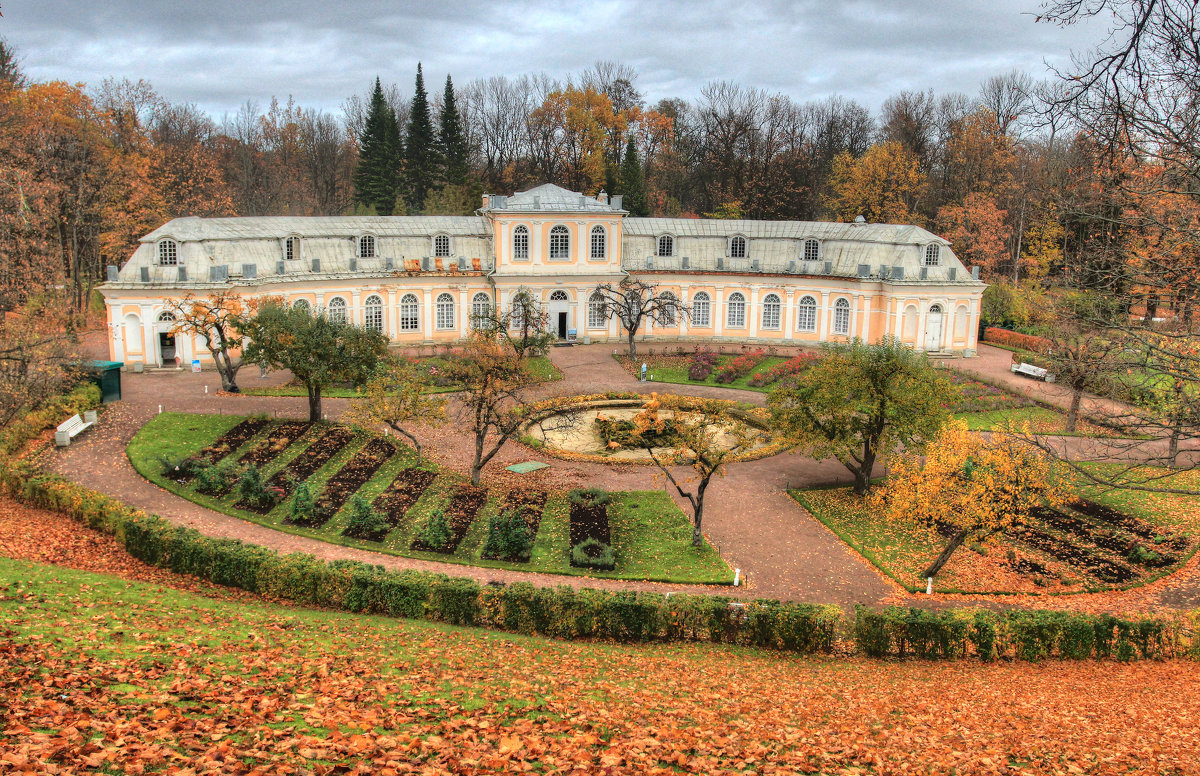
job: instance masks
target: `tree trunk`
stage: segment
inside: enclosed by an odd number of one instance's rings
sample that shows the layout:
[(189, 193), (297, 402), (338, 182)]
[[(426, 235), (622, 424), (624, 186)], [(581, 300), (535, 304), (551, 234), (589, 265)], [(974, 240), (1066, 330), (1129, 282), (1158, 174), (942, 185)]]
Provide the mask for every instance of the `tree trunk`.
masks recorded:
[(476, 432), (476, 438), (475, 453), (471, 468), (471, 484), (478, 487), (481, 481), (481, 476), (483, 452), (484, 436)]
[(1072, 396), (1067, 415), (1065, 430), (1068, 433), (1074, 433), (1076, 430), (1081, 402), (1083, 394), (1083, 388), (1072, 388)]
[(862, 462), (854, 471), (854, 491), (857, 495), (864, 496), (868, 493), (870, 486), (870, 480), (876, 457), (874, 452), (868, 445), (864, 444), (864, 452)]
[(222, 390), (231, 393), (240, 393), (240, 389), (236, 383), (236, 371), (231, 361), (226, 353), (222, 353), (216, 356), (215, 361), (222, 383)]
[(635, 331), (628, 331), (627, 335), (629, 355), (631, 359), (636, 358)]
[(414, 435), (394, 423), (389, 422), (388, 426), (400, 434), (406, 437), (414, 446), (417, 457), (417, 464), (421, 463), (423, 459), (422, 446)]
[(309, 386), (308, 392), (309, 412), (309, 422), (317, 422), (322, 419), (321, 404), (321, 387), (318, 385), (314, 386)]
[(696, 498), (694, 504), (694, 525), (692, 541), (694, 547), (699, 548), (703, 546), (703, 538), (702, 527), (704, 500), (707, 486), (709, 481), (708, 478), (703, 478), (698, 485)]
[(950, 558), (953, 553), (964, 543), (969, 531), (963, 530), (954, 536), (935, 560), (923, 573), (924, 578), (935, 577)]

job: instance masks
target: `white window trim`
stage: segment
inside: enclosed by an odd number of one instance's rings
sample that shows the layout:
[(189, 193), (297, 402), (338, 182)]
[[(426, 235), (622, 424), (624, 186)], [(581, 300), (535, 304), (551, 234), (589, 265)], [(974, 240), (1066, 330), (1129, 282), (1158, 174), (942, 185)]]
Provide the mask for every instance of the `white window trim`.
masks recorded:
[[(373, 258), (377, 257), (379, 252), (378, 239), (373, 233), (364, 233), (359, 235), (355, 239), (355, 250), (356, 258)], [(365, 255), (363, 251), (363, 241), (368, 238), (371, 240), (371, 255)]]
[[(819, 306), (819, 302), (816, 297), (810, 294), (805, 294), (797, 300), (796, 323), (796, 329), (799, 332), (814, 333), (818, 330)], [(812, 313), (811, 322), (806, 326), (802, 325), (802, 315), (801, 310), (805, 308), (811, 308)], [(813, 303), (811, 306), (802, 304), (804, 299), (811, 299)]]
[(587, 307), (587, 329), (603, 329), (607, 328), (608, 320), (604, 314), (604, 298), (600, 295), (594, 294), (588, 298)]
[[(333, 296), (327, 302), (325, 308), (326, 316), (333, 320), (329, 313), (335, 308), (341, 310), (341, 323), (350, 323), (349, 312), (349, 304), (342, 296)], [(341, 306), (335, 306), (334, 302), (341, 302)]]
[[(565, 224), (553, 224), (547, 234), (547, 240), (546, 253), (547, 261), (554, 262), (571, 262), (572, 243), (570, 227)], [(561, 227), (566, 231), (566, 255), (562, 257), (555, 257), (553, 254), (554, 246), (555, 230)]]
[[(444, 331), (455, 329), (456, 303), (453, 295), (448, 292), (441, 292), (435, 299), (435, 330)], [(443, 297), (449, 297), (449, 318), (447, 323), (443, 323)]]
[[(922, 266), (926, 267), (937, 266), (941, 266), (941, 245), (937, 243), (929, 243), (924, 248), (922, 260)], [(933, 262), (930, 261), (931, 253), (932, 253)]]
[[(744, 293), (735, 291), (730, 293), (726, 298), (725, 303), (725, 319), (726, 328), (735, 329), (744, 329), (747, 325), (748, 304), (747, 299)], [(734, 322), (732, 315), (736, 308), (735, 305), (740, 306), (740, 322)], [(732, 298), (736, 295), (740, 297), (740, 300), (736, 301)]]
[[(405, 332), (420, 331), (420, 299), (418, 295), (410, 292), (402, 295), (399, 304), (399, 323), (398, 327), (399, 331)], [(412, 318), (406, 319), (405, 315), (405, 299), (409, 298), (413, 300), (411, 307), (412, 311)], [(414, 321), (414, 325), (410, 326), (406, 326), (406, 320)]]
[[(701, 291), (693, 295), (691, 303), (692, 312), (690, 318), (690, 326), (693, 328), (712, 328), (712, 297), (706, 292)], [(701, 305), (704, 312), (702, 319), (698, 314), (698, 310), (702, 309), (697, 305)]]
[[(831, 330), (832, 334), (836, 336), (849, 336), (852, 326), (853, 308), (853, 304), (847, 297), (837, 297), (831, 306), (832, 313)], [(840, 309), (845, 311), (845, 330), (839, 330), (838, 324), (839, 302), (846, 302), (845, 306)]]
[[(820, 240), (813, 237), (807, 237), (802, 242), (802, 260), (807, 262), (810, 261), (820, 261), (823, 254), (823, 246)], [(811, 242), (816, 243), (816, 254), (813, 258), (809, 258), (808, 253), (808, 244)]]
[[(363, 303), (363, 327), (369, 331), (376, 331), (382, 333), (385, 328), (384, 303), (382, 297), (377, 294), (370, 294)], [(378, 326), (373, 326), (371, 320), (372, 316), (378, 316)], [(372, 299), (376, 300), (376, 303), (372, 303)]]
[(492, 297), (485, 292), (477, 292), (471, 296), (471, 328), (477, 330), (485, 328), (487, 325), (485, 318), (491, 315), (492, 307)]
[[(655, 239), (654, 256), (662, 258), (673, 257), (675, 256), (677, 244), (677, 237), (671, 233), (661, 233)], [(665, 254), (661, 252), (661, 241), (665, 238), (671, 240), (671, 252)]]
[[(531, 230), (526, 224), (516, 224), (513, 229), (511, 246), (512, 248), (512, 257), (513, 261), (527, 262), (531, 260)], [(523, 256), (518, 255), (516, 239), (522, 228), (524, 232), (525, 243)]]
[[(588, 261), (607, 261), (609, 257), (609, 249), (608, 230), (603, 224), (594, 224), (588, 231)], [(603, 248), (602, 255), (598, 256), (594, 255), (593, 242), (598, 229), (602, 237), (603, 243)]]
[[(179, 266), (179, 244), (177, 240), (168, 237), (158, 240), (156, 244), (156, 261), (158, 266)], [(169, 262), (164, 261), (164, 253), (170, 245), (169, 252), (173, 261)]]
[[(285, 261), (298, 261), (302, 260), (303, 248), (303, 239), (298, 235), (288, 235), (283, 242), (283, 257)], [(292, 254), (289, 257), (289, 248)]]
[[(781, 296), (777, 293), (771, 292), (764, 296), (760, 304), (760, 325), (763, 330), (776, 331), (781, 330), (783, 317), (783, 301)], [(767, 319), (767, 315), (769, 311), (769, 306), (774, 306), (774, 321), (769, 323)], [(768, 301), (774, 296), (774, 303)]]
[[(727, 242), (727, 257), (732, 258), (749, 258), (749, 241), (744, 235), (738, 234), (730, 236)], [(742, 240), (744, 248), (743, 255), (739, 256), (735, 255), (733, 249), (734, 242), (739, 239)]]
[[(454, 247), (452, 238), (447, 233), (435, 233), (431, 239), (431, 255), (437, 258), (449, 258), (453, 256), (453, 249)], [(437, 246), (439, 240), (445, 239), (447, 248), (445, 253), (438, 253)]]

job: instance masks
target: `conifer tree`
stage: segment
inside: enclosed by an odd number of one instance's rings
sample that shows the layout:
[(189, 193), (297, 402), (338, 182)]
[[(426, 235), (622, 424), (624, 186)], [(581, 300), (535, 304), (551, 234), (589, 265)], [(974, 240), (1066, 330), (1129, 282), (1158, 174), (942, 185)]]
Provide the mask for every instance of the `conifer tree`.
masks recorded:
[(405, 141), (404, 190), (409, 213), (421, 213), (424, 209), (426, 200), (431, 190), (437, 188), (438, 169), (441, 161), (424, 83), (421, 65), (418, 64), (415, 89)]
[(450, 185), (463, 185), (467, 183), (468, 169), (468, 151), (460, 114), (457, 107), (454, 89), (451, 77), (447, 75), (442, 107), (439, 118), (440, 130), (440, 147), (445, 166), (445, 182)]
[(365, 207), (372, 207), (379, 215), (391, 215), (394, 211), (398, 194), (400, 150), (399, 128), (392, 108), (388, 103), (377, 77), (362, 135), (359, 139), (360, 148), (358, 161), (353, 178), (355, 203)]
[(620, 173), (620, 192), (623, 196), (623, 207), (633, 216), (645, 217), (649, 215), (645, 189), (645, 183), (634, 140), (631, 136), (628, 140)]

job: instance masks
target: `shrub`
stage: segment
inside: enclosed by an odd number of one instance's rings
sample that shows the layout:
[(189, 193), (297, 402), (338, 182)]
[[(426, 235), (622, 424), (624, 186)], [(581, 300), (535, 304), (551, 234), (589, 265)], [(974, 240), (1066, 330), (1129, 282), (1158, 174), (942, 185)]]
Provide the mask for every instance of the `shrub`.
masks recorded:
[(371, 541), (381, 541), (390, 530), (391, 525), (383, 514), (372, 508), (371, 504), (362, 496), (356, 493), (350, 498), (348, 523), (343, 533), (351, 537)]
[(578, 567), (585, 567), (600, 570), (612, 570), (615, 566), (615, 559), (613, 551), (610, 545), (604, 543), (593, 537), (589, 537), (572, 548), (571, 554), (572, 564)]
[(717, 354), (710, 351), (702, 350), (697, 350), (692, 356), (689, 362), (689, 369), (688, 374), (690, 380), (700, 382), (706, 381), (712, 373), (718, 360)]
[(194, 476), (203, 465), (197, 460), (189, 456), (176, 456), (160, 455), (156, 458), (161, 476), (175, 480), (183, 479)]
[(315, 507), (315, 501), (308, 483), (303, 481), (297, 488), (289, 512), (289, 518), (292, 522), (303, 523), (311, 520), (313, 516)]
[(584, 489), (574, 489), (569, 492), (568, 498), (571, 503), (583, 508), (594, 508), (608, 505), (611, 501), (611, 494), (602, 489), (593, 487)]
[(714, 379), (719, 383), (728, 384), (750, 373), (764, 358), (762, 350), (736, 357), (716, 369)]
[(237, 481), (236, 490), (242, 502), (253, 507), (262, 509), (272, 506), (281, 498), (283, 493), (281, 489), (267, 486), (262, 477), (260, 470), (254, 466), (249, 466), (243, 470)]
[(775, 365), (769, 370), (753, 375), (748, 382), (752, 387), (762, 387), (775, 383), (784, 378), (799, 374), (805, 370), (817, 360), (817, 356), (810, 354), (801, 354)]
[(447, 517), (441, 508), (433, 511), (429, 518), (419, 531), (416, 538), (418, 543), (430, 548), (443, 548), (452, 540), (452, 531)]
[(1031, 351), (1037, 353), (1043, 353), (1049, 350), (1051, 346), (1050, 341), (1045, 338), (994, 327), (987, 327), (984, 331), (984, 341), (1013, 348)]
[(218, 496), (227, 492), (238, 479), (238, 472), (236, 464), (232, 461), (227, 459), (215, 464), (209, 464), (199, 463), (195, 478), (195, 489), (199, 492), (209, 495)]
[(525, 510), (520, 508), (508, 508), (501, 511), (491, 519), (483, 553), (485, 557), (524, 562), (528, 561), (531, 555), (534, 539), (525, 516)]

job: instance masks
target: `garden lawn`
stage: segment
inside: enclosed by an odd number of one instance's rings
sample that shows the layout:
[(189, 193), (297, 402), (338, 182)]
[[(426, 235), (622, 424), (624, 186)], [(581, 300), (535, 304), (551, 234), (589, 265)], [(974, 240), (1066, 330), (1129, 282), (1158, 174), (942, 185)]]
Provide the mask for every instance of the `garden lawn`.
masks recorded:
[[(241, 388), (243, 394), (253, 396), (301, 397), (307, 397), (307, 392), (304, 386), (294, 381), (281, 386)], [(530, 357), (528, 362), (530, 371), (544, 381), (553, 382), (564, 378), (561, 372), (546, 356)], [(322, 393), (323, 398), (359, 398), (360, 395), (355, 387), (343, 384), (325, 389)], [(433, 385), (428, 392), (432, 394), (454, 392), (460, 389), (458, 385)], [(421, 358), (422, 363), (436, 369), (445, 361), (439, 357)]]
[[(639, 376), (641, 364), (646, 363), (648, 367), (648, 374), (654, 382), (694, 385), (746, 390), (764, 393), (769, 392), (773, 385), (757, 387), (750, 384), (750, 380), (756, 375), (767, 372), (775, 366), (789, 359), (781, 357), (767, 356), (747, 374), (728, 383), (719, 383), (711, 376), (702, 382), (689, 379), (690, 354), (681, 356), (661, 355), (644, 355), (632, 360), (625, 354), (617, 354), (613, 357), (635, 377)], [(743, 354), (727, 354), (718, 356), (717, 367), (722, 366)]]
[(0, 557), (0, 692), (6, 703), (0, 738), (0, 761), (17, 773), (154, 773), (182, 763), (197, 771), (319, 772), (453, 772), (504, 773), (562, 771), (613, 774), (762, 772), (765, 763), (779, 773), (1066, 773), (1181, 774), (1194, 772), (1200, 717), (1185, 713), (1200, 692), (1200, 669), (1194, 661), (992, 663), (805, 658), (711, 645), (640, 646), (566, 642), (423, 622), (205, 598), (165, 586)]
[[(1133, 491), (1105, 492), (1096, 487), (1078, 483), (1075, 493), (1163, 530), (1161, 535), (1143, 541), (1148, 550), (1161, 546), (1155, 543), (1182, 536), (1188, 539), (1187, 549), (1173, 552), (1178, 561), (1161, 568), (1146, 567), (1038, 521), (1030, 527), (1082, 549), (1094, 557), (1118, 563), (1138, 572), (1138, 578), (1123, 584), (1101, 582), (1075, 562), (1067, 562), (1006, 534), (984, 545), (966, 544), (957, 551), (934, 581), (934, 591), (952, 593), (1068, 593), (1136, 587), (1173, 572), (1190, 559), (1200, 545), (1200, 498), (1173, 494), (1156, 494)], [(912, 592), (924, 592), (926, 582), (920, 573), (934, 560), (948, 540), (934, 531), (903, 522), (892, 522), (871, 513), (864, 500), (847, 488), (792, 490), (790, 494), (810, 513), (865, 558)], [(1103, 535), (1112, 531), (1109, 524), (1093, 521), (1065, 507), (1063, 514), (1084, 521), (1088, 529)], [(1180, 487), (1200, 488), (1200, 471), (1175, 474)]]
[[(418, 465), (414, 451), (402, 445), (356, 493), (371, 502), (405, 469), (419, 466), (438, 475), (381, 543), (358, 540), (341, 535), (348, 523), (348, 501), (323, 527), (311, 528), (286, 523), (294, 492), (265, 515), (236, 507), (239, 497), (235, 492), (219, 497), (196, 492), (194, 483), (182, 484), (164, 477), (159, 457), (174, 459), (192, 455), (242, 420), (241, 416), (162, 413), (147, 423), (129, 443), (126, 454), (137, 471), (155, 484), (204, 507), (278, 530), (382, 553), (479, 566), (572, 575), (704, 584), (732, 584), (732, 571), (710, 544), (692, 548), (690, 519), (661, 491), (615, 493), (610, 511), (617, 565), (612, 572), (598, 572), (572, 567), (569, 562), (568, 521), (565, 494), (550, 494), (528, 564), (482, 559), (488, 524), (507, 494), (503, 491), (491, 492), (453, 554), (412, 550), (412, 542), (435, 509), (444, 508), (465, 477), (425, 461)], [(325, 485), (373, 436), (359, 431), (354, 440), (306, 480), (315, 499)], [(261, 469), (264, 481), (306, 450), (331, 424), (320, 422)], [(274, 423), (228, 457), (234, 461), (265, 438)]]

